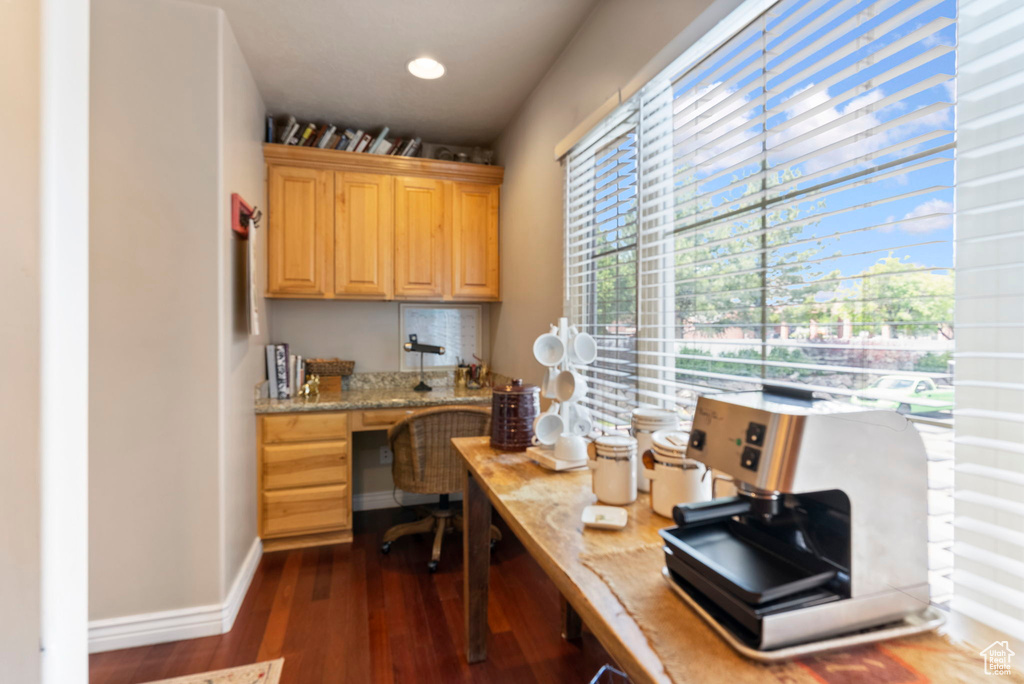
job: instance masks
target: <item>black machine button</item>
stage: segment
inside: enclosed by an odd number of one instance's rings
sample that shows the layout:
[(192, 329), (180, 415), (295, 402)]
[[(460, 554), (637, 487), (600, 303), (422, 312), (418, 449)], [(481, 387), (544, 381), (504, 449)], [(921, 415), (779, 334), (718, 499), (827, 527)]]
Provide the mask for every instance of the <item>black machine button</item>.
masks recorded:
[(760, 450), (746, 445), (741, 457), (741, 467), (754, 471), (757, 471), (760, 457)]
[(766, 425), (751, 422), (748, 426), (746, 434), (746, 439), (748, 443), (759, 446), (763, 446), (766, 430)]
[(689, 447), (698, 450), (702, 450), (704, 446), (706, 435), (704, 431), (697, 429), (699, 430), (691, 430), (690, 436)]

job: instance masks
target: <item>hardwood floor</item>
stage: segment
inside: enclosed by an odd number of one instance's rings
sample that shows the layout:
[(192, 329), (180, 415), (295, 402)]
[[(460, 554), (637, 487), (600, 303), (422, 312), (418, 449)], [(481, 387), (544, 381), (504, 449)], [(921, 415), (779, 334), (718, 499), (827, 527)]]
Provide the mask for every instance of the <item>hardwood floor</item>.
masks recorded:
[(231, 633), (217, 636), (96, 654), (90, 660), (91, 684), (132, 684), (284, 657), (282, 684), (314, 684), (320, 682), (587, 682), (610, 658), (587, 630), (580, 641), (568, 642), (560, 638), (560, 608), (557, 590), (500, 520), (495, 520), (505, 536), (492, 555), (488, 661), (469, 666), (463, 651), (462, 546), (459, 534), (447, 536), (438, 572), (432, 575), (426, 571), (432, 538), (428, 535), (397, 540), (388, 556), (379, 552), (380, 539), (389, 525), (414, 519), (414, 513), (396, 509), (355, 514), (355, 537), (352, 544), (264, 554)]

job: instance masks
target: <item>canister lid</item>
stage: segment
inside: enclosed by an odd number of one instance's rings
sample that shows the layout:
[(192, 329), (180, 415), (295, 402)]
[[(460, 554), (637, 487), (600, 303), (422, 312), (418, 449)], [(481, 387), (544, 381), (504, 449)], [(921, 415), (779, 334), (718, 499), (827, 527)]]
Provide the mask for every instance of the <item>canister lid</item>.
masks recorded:
[(652, 444), (656, 450), (665, 455), (669, 456), (682, 457), (685, 455), (689, 437), (688, 433), (684, 431), (671, 429), (665, 429), (653, 433), (651, 437)]
[(539, 386), (530, 384), (524, 384), (522, 379), (517, 378), (512, 380), (510, 384), (502, 386), (497, 386), (491, 389), (493, 394), (530, 394), (539, 392)]

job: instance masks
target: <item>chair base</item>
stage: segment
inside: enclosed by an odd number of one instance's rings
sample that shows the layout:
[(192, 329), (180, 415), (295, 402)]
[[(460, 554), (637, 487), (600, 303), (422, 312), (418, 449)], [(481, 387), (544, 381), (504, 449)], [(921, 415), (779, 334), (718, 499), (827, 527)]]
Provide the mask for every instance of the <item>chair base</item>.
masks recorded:
[[(432, 573), (436, 571), (439, 562), (444, 533), (454, 530), (462, 530), (462, 516), (449, 509), (442, 508), (427, 512), (426, 516), (414, 522), (398, 524), (388, 529), (384, 534), (381, 547), (382, 553), (388, 553), (393, 542), (401, 537), (415, 534), (434, 533), (434, 541), (431, 559), (428, 563), (428, 570)], [(492, 548), (494, 543), (502, 538), (501, 532), (492, 524), (490, 527)]]

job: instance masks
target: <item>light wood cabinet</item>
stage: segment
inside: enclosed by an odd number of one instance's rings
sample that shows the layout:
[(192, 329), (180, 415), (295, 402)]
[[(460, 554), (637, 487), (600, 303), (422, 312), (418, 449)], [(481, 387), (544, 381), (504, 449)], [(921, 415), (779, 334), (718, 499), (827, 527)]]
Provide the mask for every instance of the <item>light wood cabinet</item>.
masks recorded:
[(453, 187), (452, 214), (452, 296), (457, 299), (487, 300), (499, 298), (498, 217), (498, 188), (492, 185), (455, 183)]
[(286, 298), (440, 301), (497, 301), (499, 297), (498, 209), (503, 170), (499, 167), (266, 144), (263, 148), (268, 170), (269, 227), (267, 296)]
[(393, 264), (394, 210), (394, 178), (385, 175), (344, 172), (337, 172), (334, 181), (335, 210), (334, 215), (334, 251), (335, 295), (355, 299), (392, 299), (394, 292)]
[(416, 412), (413, 407), (341, 411), (321, 411), (265, 414), (257, 417), (257, 515), (259, 535), (264, 541), (264, 552), (346, 542), (352, 540), (352, 432), (385, 430)]
[(400, 177), (395, 180), (395, 248), (394, 253), (395, 275), (395, 297), (406, 299), (442, 299), (445, 291), (445, 190), (443, 181), (424, 178)]
[(286, 295), (323, 296), (327, 291), (326, 283), (330, 233), (332, 181), (330, 173), (318, 169), (287, 166), (272, 166), (268, 174), (269, 222), (276, 228), (269, 233), (268, 250), (268, 286), (270, 291)]

